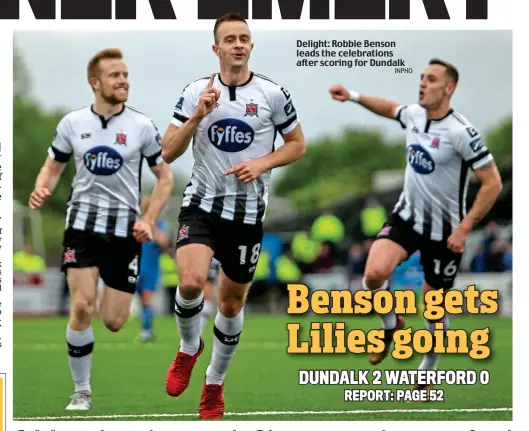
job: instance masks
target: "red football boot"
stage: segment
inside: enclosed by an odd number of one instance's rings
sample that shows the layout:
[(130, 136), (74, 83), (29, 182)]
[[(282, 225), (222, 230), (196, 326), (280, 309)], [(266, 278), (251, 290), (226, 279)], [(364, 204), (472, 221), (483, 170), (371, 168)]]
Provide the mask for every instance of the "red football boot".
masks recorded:
[(199, 349), (195, 355), (189, 355), (179, 351), (168, 370), (166, 380), (166, 390), (167, 394), (173, 397), (177, 397), (185, 391), (189, 384), (192, 371), (198, 358), (203, 351), (205, 345), (201, 337)]
[(200, 419), (222, 419), (224, 411), (223, 385), (213, 384), (209, 384), (204, 383), (200, 404), (199, 409), (199, 415)]

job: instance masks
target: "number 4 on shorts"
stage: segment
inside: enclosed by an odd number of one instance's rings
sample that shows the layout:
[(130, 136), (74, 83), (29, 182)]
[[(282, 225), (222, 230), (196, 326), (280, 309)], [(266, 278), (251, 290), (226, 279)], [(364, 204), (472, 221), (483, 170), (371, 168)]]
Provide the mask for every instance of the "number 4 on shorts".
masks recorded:
[[(443, 271), (443, 275), (450, 277), (454, 275), (457, 271), (457, 267), (454, 260), (452, 260), (445, 266)], [(434, 259), (434, 273), (437, 275), (441, 274), (441, 263), (440, 259)]]
[(129, 270), (133, 271), (135, 277), (136, 276), (138, 275), (138, 256), (135, 256), (133, 260), (130, 263), (128, 267)]

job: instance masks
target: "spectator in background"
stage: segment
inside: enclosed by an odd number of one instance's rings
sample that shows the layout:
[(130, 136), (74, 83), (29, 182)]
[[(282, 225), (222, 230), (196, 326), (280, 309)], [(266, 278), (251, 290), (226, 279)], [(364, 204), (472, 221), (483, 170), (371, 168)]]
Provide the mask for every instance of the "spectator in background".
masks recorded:
[(46, 264), (43, 258), (35, 253), (32, 245), (28, 243), (29, 244), (25, 244), (24, 249), (17, 252), (13, 255), (13, 271), (26, 274), (23, 283), (38, 285), (42, 283), (42, 274), (46, 269)]
[(334, 267), (335, 263), (335, 259), (333, 251), (332, 244), (328, 241), (324, 241), (321, 245), (320, 252), (318, 256), (312, 264), (311, 268), (313, 273), (323, 273), (328, 272)]
[(476, 248), (474, 252), (474, 255), (471, 262), (470, 267), (471, 272), (476, 273), (481, 273), (485, 272), (486, 267), (485, 266), (485, 248), (484, 244), (479, 244)]
[(365, 238), (370, 239), (375, 238), (386, 221), (386, 212), (383, 206), (379, 203), (375, 197), (368, 197), (365, 202), (364, 207), (360, 215), (362, 232)]
[(36, 254), (31, 244), (27, 243), (29, 244), (25, 244), (24, 249), (17, 252), (13, 255), (13, 271), (23, 272), (27, 274), (38, 274), (44, 272), (46, 268), (46, 264), (43, 258)]
[(311, 272), (312, 264), (318, 256), (320, 252), (320, 244), (312, 239), (306, 232), (296, 232), (293, 236), (290, 246), (291, 253), (299, 268), (303, 273), (307, 273)]
[(371, 239), (366, 239), (363, 243), (364, 252), (366, 255), (366, 259), (367, 261), (367, 256), (369, 253), (369, 251), (373, 243), (373, 240)]
[(490, 248), (490, 252), (485, 255), (485, 264), (486, 272), (504, 272), (505, 268), (504, 262), (505, 248), (504, 242), (500, 239), (495, 239), (492, 243)]
[(287, 288), (288, 284), (297, 284), (301, 283), (302, 275), (303, 275), (292, 255), (290, 251), (287, 251), (277, 258), (275, 264), (276, 272), (275, 277), (277, 281), (279, 291), (282, 297), (289, 294)]
[(353, 279), (353, 278), (362, 276), (364, 272), (367, 256), (362, 245), (363, 244), (355, 243), (350, 247), (346, 263), (346, 268), (348, 279), (349, 285)]
[(487, 224), (485, 234), (483, 240), (483, 252), (486, 260), (490, 252), (491, 252), (491, 248), (493, 243), (498, 237), (498, 226), (496, 222), (492, 221)]
[(327, 241), (331, 243), (338, 244), (342, 242), (344, 238), (345, 230), (343, 223), (337, 216), (327, 211), (326, 211), (314, 221), (311, 228), (311, 234), (312, 240), (321, 243)]

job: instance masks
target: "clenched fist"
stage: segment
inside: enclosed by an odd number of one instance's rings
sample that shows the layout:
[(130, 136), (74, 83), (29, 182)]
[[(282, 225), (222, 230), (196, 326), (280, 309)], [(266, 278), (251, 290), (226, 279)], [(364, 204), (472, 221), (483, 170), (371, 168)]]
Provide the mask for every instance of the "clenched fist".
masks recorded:
[(331, 95), (331, 97), (335, 100), (344, 102), (349, 100), (350, 96), (349, 90), (346, 89), (343, 85), (339, 84), (335, 84), (330, 87), (329, 91)]

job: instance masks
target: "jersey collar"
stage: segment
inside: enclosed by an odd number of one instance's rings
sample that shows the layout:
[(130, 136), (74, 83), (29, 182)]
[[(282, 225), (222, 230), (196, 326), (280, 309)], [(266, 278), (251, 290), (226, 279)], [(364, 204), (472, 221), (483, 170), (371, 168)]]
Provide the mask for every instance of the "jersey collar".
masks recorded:
[(230, 97), (230, 101), (235, 101), (236, 99), (236, 89), (242, 87), (246, 86), (248, 84), (252, 81), (254, 74), (254, 73), (250, 71), (250, 75), (247, 81), (241, 84), (237, 85), (228, 85), (223, 82), (219, 72), (218, 76), (217, 74), (220, 83), (224, 86), (228, 88)]
[(111, 119), (122, 114), (125, 110), (126, 106), (124, 103), (121, 110), (112, 116), (107, 119), (106, 120), (104, 116), (97, 114), (94, 109), (94, 105), (92, 104), (90, 110), (97, 116), (98, 116), (102, 124), (102, 129), (106, 129)]
[(446, 114), (443, 117), (434, 119), (427, 119), (424, 132), (426, 133), (428, 132), (431, 125), (431, 122), (436, 122), (444, 120), (446, 118), (454, 112), (452, 108), (450, 108)]

